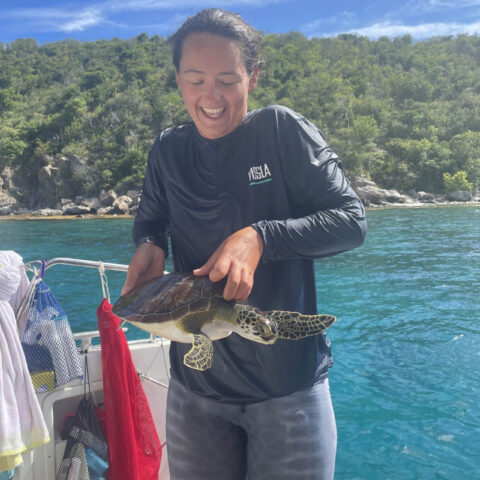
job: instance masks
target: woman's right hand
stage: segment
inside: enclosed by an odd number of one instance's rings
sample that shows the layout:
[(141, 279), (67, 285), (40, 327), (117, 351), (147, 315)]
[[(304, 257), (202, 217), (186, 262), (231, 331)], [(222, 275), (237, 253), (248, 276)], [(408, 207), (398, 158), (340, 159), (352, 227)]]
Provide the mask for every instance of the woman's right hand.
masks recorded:
[(165, 265), (165, 253), (163, 249), (152, 243), (145, 242), (139, 246), (129, 265), (126, 280), (121, 291), (121, 295), (124, 295), (128, 293), (138, 285), (156, 277), (164, 275)]

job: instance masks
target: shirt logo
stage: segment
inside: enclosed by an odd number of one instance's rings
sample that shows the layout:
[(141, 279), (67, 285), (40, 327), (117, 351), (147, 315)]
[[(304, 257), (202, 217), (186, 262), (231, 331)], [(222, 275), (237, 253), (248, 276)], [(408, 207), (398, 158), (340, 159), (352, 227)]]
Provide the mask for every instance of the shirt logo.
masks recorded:
[(255, 166), (251, 167), (248, 173), (249, 185), (250, 186), (256, 185), (272, 181), (272, 176), (268, 166), (266, 163), (263, 165)]

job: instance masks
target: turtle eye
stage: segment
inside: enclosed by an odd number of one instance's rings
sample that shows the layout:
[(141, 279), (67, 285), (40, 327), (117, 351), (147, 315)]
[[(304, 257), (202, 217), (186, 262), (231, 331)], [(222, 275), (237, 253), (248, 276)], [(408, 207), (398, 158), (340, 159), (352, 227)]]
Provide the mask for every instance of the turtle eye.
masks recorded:
[(259, 335), (262, 337), (267, 337), (271, 335), (272, 335), (272, 331), (270, 325), (269, 325), (263, 321), (259, 320), (256, 325), (257, 330)]

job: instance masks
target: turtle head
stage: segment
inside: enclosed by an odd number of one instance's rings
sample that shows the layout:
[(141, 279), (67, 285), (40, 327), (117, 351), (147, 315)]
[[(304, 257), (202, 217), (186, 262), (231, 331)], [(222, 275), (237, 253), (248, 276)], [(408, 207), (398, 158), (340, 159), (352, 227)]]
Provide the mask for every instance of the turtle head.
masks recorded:
[(236, 319), (237, 325), (236, 332), (243, 337), (264, 344), (272, 344), (276, 341), (278, 334), (277, 328), (275, 322), (264, 312), (253, 307), (243, 305), (238, 310)]
[(270, 344), (275, 342), (277, 338), (278, 334), (277, 328), (275, 322), (266, 315), (262, 314), (258, 316), (255, 325), (255, 327), (261, 339), (262, 343)]

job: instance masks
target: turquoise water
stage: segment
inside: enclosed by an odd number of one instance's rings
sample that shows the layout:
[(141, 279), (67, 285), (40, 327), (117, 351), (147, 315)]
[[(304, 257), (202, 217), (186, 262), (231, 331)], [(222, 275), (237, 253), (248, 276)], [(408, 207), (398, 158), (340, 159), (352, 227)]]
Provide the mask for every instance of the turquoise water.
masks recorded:
[[(333, 345), (335, 364), (330, 373), (332, 396), (336, 413), (339, 439), (337, 460), (336, 479), (401, 480), (433, 479), (458, 480), (480, 478), (480, 207), (380, 210), (368, 212), (369, 232), (366, 243), (359, 249), (317, 262), (316, 270), (320, 311), (337, 315), (337, 322), (328, 332)], [(122, 263), (127, 263), (133, 254), (130, 238), (131, 219), (81, 220), (0, 221), (0, 249), (14, 249), (27, 260), (65, 256)], [(96, 329), (95, 311), (102, 297), (99, 275), (95, 270), (56, 266), (47, 272), (45, 279), (67, 312), (74, 331)], [(125, 273), (108, 272), (112, 300), (118, 296)], [(130, 330), (130, 339), (139, 335), (138, 331)]]

